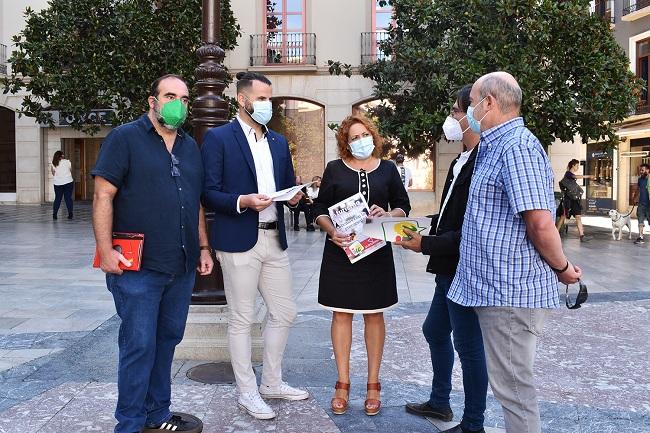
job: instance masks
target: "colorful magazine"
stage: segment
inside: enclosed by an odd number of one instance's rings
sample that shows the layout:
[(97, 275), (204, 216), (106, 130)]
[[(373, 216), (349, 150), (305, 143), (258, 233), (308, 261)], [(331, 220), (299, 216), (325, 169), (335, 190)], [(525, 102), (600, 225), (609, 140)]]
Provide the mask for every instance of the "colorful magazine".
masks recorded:
[(363, 233), (364, 224), (369, 214), (369, 208), (367, 202), (359, 192), (352, 196), (328, 208), (331, 219), (338, 232), (353, 236), (353, 240), (351, 244), (343, 249), (351, 263), (355, 263), (365, 257), (385, 246), (386, 242), (382, 239), (377, 239), (366, 236)]

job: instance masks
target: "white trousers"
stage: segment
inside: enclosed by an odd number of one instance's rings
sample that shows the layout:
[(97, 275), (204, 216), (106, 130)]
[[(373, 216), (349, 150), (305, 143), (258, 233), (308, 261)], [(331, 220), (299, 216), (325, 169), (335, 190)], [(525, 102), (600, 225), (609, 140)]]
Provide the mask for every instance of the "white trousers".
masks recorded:
[(278, 386), (282, 379), (281, 363), (290, 328), (296, 316), (296, 307), (292, 287), (292, 277), (288, 254), (280, 248), (278, 230), (266, 230), (258, 229), (258, 242), (250, 251), (235, 253), (218, 251), (217, 255), (223, 270), (225, 293), (230, 312), (228, 334), (231, 361), (239, 392), (251, 392), (257, 389), (256, 378), (252, 367), (251, 354), (251, 326), (256, 320), (255, 308), (258, 292), (262, 297), (268, 310), (266, 325), (263, 332), (264, 343), (262, 384), (269, 386)]

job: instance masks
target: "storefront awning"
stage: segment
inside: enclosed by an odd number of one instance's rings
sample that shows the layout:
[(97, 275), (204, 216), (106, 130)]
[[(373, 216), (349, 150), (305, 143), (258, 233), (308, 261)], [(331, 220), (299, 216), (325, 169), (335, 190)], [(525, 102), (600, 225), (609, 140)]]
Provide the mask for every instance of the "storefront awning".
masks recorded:
[(650, 137), (650, 119), (644, 119), (636, 122), (627, 122), (619, 126), (616, 131), (617, 135), (621, 138), (634, 139)]

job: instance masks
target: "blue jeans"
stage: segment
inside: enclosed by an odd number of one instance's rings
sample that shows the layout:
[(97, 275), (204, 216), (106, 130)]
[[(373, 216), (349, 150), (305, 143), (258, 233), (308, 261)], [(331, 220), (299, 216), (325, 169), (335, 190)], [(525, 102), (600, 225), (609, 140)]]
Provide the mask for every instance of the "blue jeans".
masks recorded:
[(115, 415), (118, 422), (114, 433), (131, 433), (138, 432), (145, 426), (155, 426), (165, 421), (170, 417), (171, 391), (171, 368), (175, 347), (182, 339), (184, 332), (195, 276), (195, 270), (179, 275), (172, 275), (144, 269), (138, 272), (126, 271), (121, 275), (106, 274), (107, 287), (113, 296), (117, 312), (122, 321), (119, 331), (118, 343), (119, 349), (118, 400)]
[[(424, 335), (430, 347), (433, 372), (432, 390), (430, 396), (429, 405), (436, 408), (450, 408), (451, 379), (454, 361), (454, 346), (461, 360), (465, 398), (465, 406), (461, 424), (465, 429), (476, 430), (483, 428), (488, 379), (482, 336), (478, 318), (473, 308), (461, 306), (449, 300), (447, 295), (454, 276), (437, 275), (435, 292), (429, 312), (422, 327)], [(453, 347), (451, 336), (453, 329)]]
[(66, 206), (69, 215), (73, 215), (73, 204), (72, 195), (74, 187), (74, 182), (72, 182), (62, 185), (54, 185), (55, 197), (53, 204), (53, 215), (57, 216), (61, 203), (62, 199), (65, 199)]

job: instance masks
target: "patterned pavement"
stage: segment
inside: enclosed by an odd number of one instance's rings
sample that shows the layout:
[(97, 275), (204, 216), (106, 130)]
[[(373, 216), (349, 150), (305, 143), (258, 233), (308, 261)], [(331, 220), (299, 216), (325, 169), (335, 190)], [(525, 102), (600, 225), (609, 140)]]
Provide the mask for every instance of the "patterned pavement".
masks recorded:
[[(76, 203), (75, 219), (52, 221), (50, 206), (0, 206), (0, 433), (66, 432), (110, 432), (114, 423), (112, 415), (116, 396), (116, 335), (119, 324), (101, 275), (89, 267), (93, 247), (89, 205)], [(206, 432), (326, 432), (362, 433), (367, 432), (434, 433), (447, 426), (405, 414), (404, 402), (427, 399), (431, 377), (428, 349), (420, 330), (432, 294), (433, 278), (423, 272), (425, 257), (395, 249), (401, 305), (387, 314), (387, 340), (382, 369), (382, 414), (371, 418), (363, 414), (366, 362), (361, 319), (355, 319), (351, 360), (352, 378), (351, 409), (345, 416), (332, 416), (328, 409), (336, 374), (329, 335), (329, 314), (314, 306), (323, 238), (321, 233), (289, 232), (295, 291), (300, 313), (289, 342), (284, 364), (285, 380), (309, 390), (312, 397), (304, 402), (275, 402), (279, 418), (269, 422), (256, 421), (238, 411), (233, 385), (201, 385), (187, 379), (185, 373), (196, 362), (174, 362), (174, 408), (202, 416)], [(568, 256), (583, 267), (591, 298), (583, 308), (572, 312), (564, 308), (554, 311), (548, 321), (538, 351), (536, 374), (545, 433), (650, 433), (650, 338), (650, 286), (647, 279), (650, 247), (612, 241), (608, 230), (590, 227), (591, 242), (582, 245), (571, 230), (564, 243)], [(490, 393), (485, 422), (489, 432), (501, 432), (504, 426), (500, 407)], [(452, 406), (458, 420), (462, 412), (462, 385), (458, 361), (453, 378)]]

